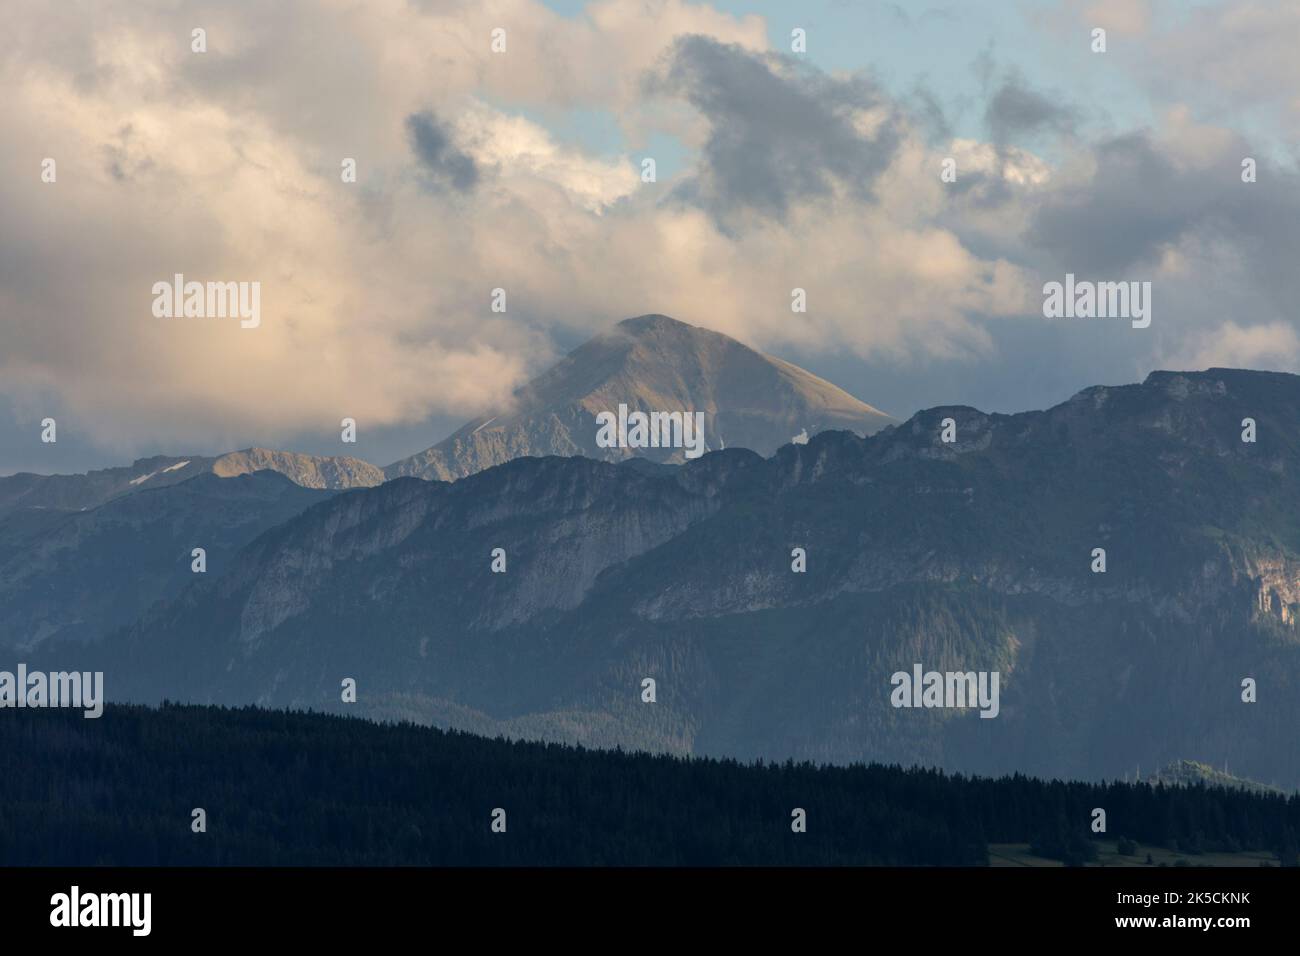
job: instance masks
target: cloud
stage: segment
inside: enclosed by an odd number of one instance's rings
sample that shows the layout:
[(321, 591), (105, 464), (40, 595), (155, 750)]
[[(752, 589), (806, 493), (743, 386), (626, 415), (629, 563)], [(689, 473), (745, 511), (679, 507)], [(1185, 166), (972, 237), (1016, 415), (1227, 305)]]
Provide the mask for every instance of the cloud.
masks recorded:
[(964, 138), (956, 138), (951, 141), (951, 153), (963, 175), (957, 182), (966, 182), (984, 177), (1001, 177), (1016, 186), (1043, 186), (1051, 179), (1051, 168), (1048, 163), (1028, 150), (1010, 146), (997, 147), (992, 144)]
[[(864, 73), (827, 73), (767, 50), (765, 24), (694, 4), (601, 2), (570, 20), (525, 0), (493, 4), (285, 3), (113, 7), (95, 32), (75, 5), (17, 4), (0, 44), (0, 191), (0, 399), (26, 410), (62, 409), (101, 444), (219, 451), (226, 442), (276, 444), (281, 436), (333, 429), (345, 415), (365, 429), (490, 410), (553, 357), (554, 342), (578, 339), (626, 316), (662, 311), (779, 353), (847, 356), (909, 368), (993, 368), (1008, 349), (1064, 370), (1083, 356), (1122, 379), (1184, 341), (1191, 357), (1227, 352), (1277, 362), (1295, 322), (1298, 174), (1261, 155), (1258, 184), (1240, 183), (1244, 137), (1183, 107), (1166, 112), (1152, 129), (1087, 139), (1073, 106), (1035, 92), (1012, 73), (988, 90), (990, 142), (952, 137), (923, 101), (892, 97)], [(1069, 271), (1158, 280), (1152, 335), (1114, 340), (1100, 326), (1045, 332), (1036, 316), (1043, 279)], [(180, 271), (187, 279), (261, 282), (262, 326), (151, 316), (151, 285)], [(687, 149), (681, 175), (643, 184), (633, 155), (582, 148), (543, 124), (572, 110), (596, 112), (638, 144), (669, 132)], [(189, 53), (189, 28), (209, 29), (209, 54)], [(58, 159), (58, 183), (40, 183), (38, 158)], [(490, 52), (492, 27), (508, 29), (508, 53)], [(938, 178), (945, 157), (958, 159), (957, 184)], [(807, 291), (808, 313), (789, 311), (793, 288)], [(358, 182), (340, 181), (343, 158), (357, 159)], [(507, 290), (508, 312), (490, 311), (494, 288)]]
[(1057, 0), (1056, 4), (1042, 4), (1024, 8), (1027, 19), (1072, 44), (1077, 44), (1081, 36), (1085, 42), (1090, 40), (1091, 30), (1098, 28), (1106, 30), (1108, 39), (1113, 43), (1115, 39), (1126, 40), (1150, 40), (1157, 19), (1156, 12), (1163, 12), (1170, 7), (1168, 0), (1074, 0)]
[(598, 213), (635, 192), (639, 184), (639, 176), (630, 162), (623, 158), (607, 159), (592, 157), (556, 142), (546, 129), (523, 117), (508, 115), (480, 103), (469, 102), (456, 119), (455, 135), (473, 155), (476, 166), (504, 179), (504, 186), (522, 188), (525, 181), (550, 183), (562, 190), (570, 199), (590, 212)]
[(1074, 272), (1115, 275), (1157, 268), (1171, 252), (1203, 258), (1213, 273), (1238, 273), (1278, 309), (1287, 309), (1300, 293), (1300, 284), (1289, 253), (1300, 245), (1300, 177), (1294, 169), (1280, 168), (1260, 158), (1257, 183), (1242, 182), (1241, 158), (1253, 152), (1246, 143), (1226, 131), (1191, 125), (1182, 111), (1170, 114), (1164, 136), (1142, 131), (1102, 140), (1079, 164), (1057, 177), (1056, 187), (1034, 213), (1028, 236)]
[(460, 191), (467, 191), (473, 188), (479, 177), (479, 170), (473, 158), (458, 149), (452, 144), (450, 135), (432, 112), (427, 110), (407, 117), (406, 126), (413, 150), (421, 166), (433, 179), (450, 185)]
[(1127, 38), (1139, 37), (1147, 33), (1151, 24), (1152, 14), (1150, 0), (1069, 0), (1068, 6), (1072, 8), (1085, 26), (1105, 28), (1111, 34)]
[(1300, 335), (1293, 326), (1280, 321), (1247, 326), (1230, 321), (1197, 335), (1182, 348), (1170, 354), (1162, 363), (1164, 367), (1182, 370), (1194, 370), (1212, 367), (1245, 368), (1292, 372), (1300, 371)]
[[(363, 430), (438, 414), (467, 415), (506, 403), (513, 388), (552, 356), (545, 321), (572, 312), (572, 291), (552, 286), (550, 257), (584, 256), (583, 244), (601, 241), (584, 220), (628, 193), (638, 180), (627, 160), (593, 160), (527, 121), (487, 106), (477, 96), (551, 105), (617, 103), (681, 29), (711, 32), (737, 43), (762, 44), (762, 24), (681, 3), (593, 5), (586, 19), (567, 20), (532, 2), (414, 8), (401, 0), (377, 0), (363, 11), (348, 3), (287, 1), (270, 9), (254, 3), (96, 6), (96, 12), (21, 2), (10, 8), (0, 48), (0, 76), (8, 92), (0, 109), (0, 205), (7, 211), (0, 247), (0, 393), (28, 412), (56, 410), (105, 447), (163, 442), (190, 449), (334, 428), (342, 416), (356, 417)], [(256, 331), (217, 321), (152, 318), (150, 289), (179, 271), (192, 280), (259, 281), (264, 322)], [(31, 146), (58, 161), (58, 183), (40, 184)], [(510, 53), (491, 54), (490, 29), (503, 23), (510, 32)], [(508, 286), (511, 312), (490, 313), (490, 291)], [(190, 30), (197, 24), (209, 31), (206, 55), (189, 51)], [(357, 159), (358, 183), (340, 182), (342, 158)], [(556, 69), (572, 59), (583, 70)]]
[(1300, 35), (1300, 4), (1259, 0), (1237, 0), (1233, 2), (1199, 5), (1187, 11), (1172, 28), (1151, 37), (1139, 72), (1151, 88), (1167, 99), (1183, 101), (1194, 98), (1205, 110), (1227, 122), (1238, 121), (1244, 115), (1282, 118), (1292, 139), (1300, 130), (1300, 57), (1296, 57), (1296, 37)]
[(899, 135), (890, 106), (871, 81), (862, 74), (840, 79), (800, 68), (789, 56), (755, 55), (739, 47), (696, 35), (678, 40), (665, 66), (648, 85), (651, 92), (682, 96), (694, 106), (709, 124), (697, 172), (678, 193), (707, 209), (725, 224), (735, 212), (751, 211), (782, 218), (794, 202), (847, 189), (861, 197), (869, 196), (873, 181), (888, 166), (898, 146)]
[(1075, 121), (1075, 111), (1068, 106), (1030, 88), (1018, 73), (1012, 73), (1002, 81), (987, 104), (984, 115), (985, 122), (995, 143), (1004, 144), (1018, 138), (1045, 132), (1059, 134), (1071, 132)]
[(1054, 7), (1027, 9), (1027, 16), (1047, 32), (1055, 43), (1073, 44), (1077, 63), (1088, 62), (1089, 54), (1079, 55), (1078, 37), (1095, 27), (1104, 27), (1111, 39), (1124, 41), (1110, 52), (1122, 54), (1107, 63), (1127, 72), (1137, 87), (1129, 91), (1130, 98), (1146, 93), (1160, 110), (1178, 104), (1191, 104), (1202, 118), (1264, 130), (1280, 125), (1287, 141), (1300, 132), (1300, 59), (1295, 56), (1295, 37), (1300, 34), (1300, 5), (1284, 0), (1217, 0), (1187, 4), (1168, 0), (1064, 0)]

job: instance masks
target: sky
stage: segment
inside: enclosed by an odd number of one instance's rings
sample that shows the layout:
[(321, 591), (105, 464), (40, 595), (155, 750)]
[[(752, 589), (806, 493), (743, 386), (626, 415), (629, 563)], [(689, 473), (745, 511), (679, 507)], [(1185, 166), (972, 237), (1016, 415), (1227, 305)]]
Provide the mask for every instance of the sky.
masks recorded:
[[(1009, 412), (1055, 405), (1088, 385), (1135, 383), (1157, 368), (1247, 367), (1297, 372), (1300, 223), (1300, 56), (1300, 3), (1138, 0), (717, 2), (674, 0), (285, 0), (281, 2), (9, 2), (0, 45), (0, 453), (0, 473), (85, 471), (155, 454), (215, 454), (252, 445), (389, 462), (432, 445), (469, 418), (506, 406), (514, 389), (585, 339), (625, 317), (660, 311), (802, 365), (895, 417), (945, 403)], [(1151, 282), (1152, 323), (1044, 317), (1043, 286), (1070, 273), (1089, 282)], [(259, 284), (260, 321), (156, 315), (155, 283), (187, 280)], [(357, 421), (357, 444), (340, 444), (341, 419)], [(44, 418), (58, 421), (58, 442), (40, 441)], [(792, 289), (806, 290), (807, 312), (791, 312)], [(493, 311), (493, 289), (505, 289), (505, 312)]]

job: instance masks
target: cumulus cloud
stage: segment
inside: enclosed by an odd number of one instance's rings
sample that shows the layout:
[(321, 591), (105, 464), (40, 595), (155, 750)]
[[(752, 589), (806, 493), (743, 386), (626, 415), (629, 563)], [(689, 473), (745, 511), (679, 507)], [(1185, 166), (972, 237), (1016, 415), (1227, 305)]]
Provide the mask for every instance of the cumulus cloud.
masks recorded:
[[(552, 359), (555, 338), (576, 339), (626, 316), (659, 311), (734, 335), (763, 348), (897, 362), (981, 362), (1007, 346), (1001, 323), (1036, 314), (1044, 275), (1146, 271), (1161, 280), (1153, 335), (1130, 346), (1151, 358), (1167, 327), (1207, 356), (1216, 349), (1281, 362), (1296, 292), (1296, 172), (1261, 159), (1259, 183), (1240, 183), (1241, 136), (1173, 109), (1156, 128), (1085, 142), (1075, 111), (1011, 74), (989, 92), (990, 142), (934, 136), (930, 119), (862, 73), (827, 74), (767, 49), (765, 23), (674, 0), (591, 3), (584, 17), (566, 19), (529, 0), (479, 4), (287, 0), (277, 5), (14, 4), (0, 53), (0, 207), (6, 211), (0, 238), (0, 398), (23, 409), (63, 407), (105, 444), (160, 443), (217, 450), (227, 434), (273, 444), (283, 435), (334, 428), (345, 415), (368, 427), (482, 412), (506, 404), (514, 388)], [(222, 320), (153, 318), (150, 288), (178, 272), (195, 281), (260, 281), (263, 323), (253, 331)], [(572, 109), (602, 112), (635, 144), (670, 133), (688, 150), (680, 176), (643, 184), (634, 155), (588, 150), (548, 130), (543, 118)], [(209, 53), (189, 52), (189, 29), (208, 28)], [(57, 158), (58, 183), (40, 183), (38, 159)], [(1063, 159), (1020, 140), (1065, 140)], [(791, 316), (790, 291), (806, 289), (809, 312)], [(491, 53), (491, 29), (507, 29), (508, 53)], [(958, 159), (957, 184), (938, 178), (946, 156)], [(358, 182), (340, 181), (342, 159), (356, 159)], [(508, 312), (490, 311), (494, 288), (507, 290)]]
[(1281, 321), (1247, 326), (1230, 321), (1216, 328), (1198, 334), (1181, 348), (1165, 356), (1161, 363), (1165, 367), (1183, 370), (1192, 370), (1212, 367), (1245, 368), (1282, 371), (1295, 371), (1295, 358), (1300, 352), (1300, 337), (1294, 327)]
[(1066, 133), (1072, 130), (1075, 120), (1075, 111), (1058, 99), (1030, 88), (1019, 73), (1011, 72), (998, 86), (986, 106), (984, 118), (995, 144), (1005, 144), (1019, 137), (1044, 133)]
[(1266, 119), (1280, 116), (1293, 138), (1300, 130), (1300, 57), (1296, 57), (1296, 39), (1300, 34), (1300, 5), (1282, 0), (1236, 0), (1230, 3), (1195, 5), (1168, 30), (1151, 36), (1146, 54), (1140, 62), (1140, 73), (1152, 89), (1169, 99), (1185, 99), (1193, 95), (1223, 121), (1238, 120), (1246, 114)]
[(1300, 175), (1260, 159), (1257, 182), (1243, 183), (1240, 161), (1251, 149), (1228, 131), (1192, 126), (1181, 111), (1168, 118), (1167, 137), (1141, 131), (1104, 140), (1077, 166), (1057, 178), (1057, 186), (1035, 212), (1029, 237), (1078, 273), (1127, 274), (1136, 269), (1155, 269), (1174, 252), (1222, 260), (1205, 264), (1219, 274), (1239, 273), (1279, 309), (1287, 309), (1300, 293), (1300, 284), (1287, 251), (1300, 244)]
[(679, 194), (708, 208), (724, 223), (734, 211), (753, 210), (778, 217), (784, 215), (793, 201), (829, 195), (838, 185), (866, 197), (876, 177), (888, 166), (898, 146), (899, 134), (888, 103), (865, 75), (837, 78), (801, 69), (790, 56), (760, 55), (701, 36), (678, 39), (664, 68), (649, 84), (650, 91), (684, 96), (709, 123), (698, 172), (680, 187)]
[(431, 111), (427, 110), (407, 117), (406, 126), (413, 149), (421, 165), (435, 180), (448, 183), (457, 190), (466, 191), (471, 190), (479, 178), (479, 170), (473, 158), (454, 146), (448, 132)]

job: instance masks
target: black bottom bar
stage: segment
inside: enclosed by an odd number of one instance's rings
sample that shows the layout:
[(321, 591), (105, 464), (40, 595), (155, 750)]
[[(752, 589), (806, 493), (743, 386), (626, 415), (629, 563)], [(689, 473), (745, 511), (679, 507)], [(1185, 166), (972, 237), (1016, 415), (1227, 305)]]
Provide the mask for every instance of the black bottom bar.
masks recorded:
[[(536, 943), (557, 937), (644, 940), (676, 946), (693, 927), (738, 941), (847, 932), (861, 941), (908, 937), (926, 943), (991, 941), (1036, 930), (1052, 931), (1052, 939), (1132, 936), (1135, 940), (1179, 942), (1193, 935), (1228, 943), (1246, 934), (1294, 932), (1300, 869), (1240, 869), (578, 869), (20, 868), (0, 871), (0, 908), (7, 942), (25, 938), (130, 939), (144, 923), (143, 896), (129, 909), (124, 896), (105, 901), (100, 894), (149, 894), (148, 937), (169, 942), (248, 942), (264, 939), (332, 943), (412, 934), (446, 946), (466, 931), (482, 942), (516, 938)], [(117, 920), (118, 927), (53, 926), (51, 918), (71, 924), (72, 886), (77, 886), (78, 918)]]

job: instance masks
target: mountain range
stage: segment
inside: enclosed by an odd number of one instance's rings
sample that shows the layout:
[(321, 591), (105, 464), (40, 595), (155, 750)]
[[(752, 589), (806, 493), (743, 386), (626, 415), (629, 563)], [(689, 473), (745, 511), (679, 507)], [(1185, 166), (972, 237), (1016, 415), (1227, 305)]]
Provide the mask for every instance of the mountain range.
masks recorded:
[(75, 475), (18, 474), (0, 478), (0, 517), (19, 509), (86, 510), (127, 494), (177, 484), (201, 474), (232, 477), (262, 470), (276, 471), (303, 487), (335, 490), (379, 485), (387, 478), (411, 476), (450, 481), (521, 456), (574, 455), (615, 462), (633, 456), (677, 464), (685, 459), (681, 448), (602, 448), (597, 445), (596, 414), (626, 405), (631, 411), (703, 412), (707, 448), (745, 447), (767, 456), (782, 445), (828, 429), (845, 429), (866, 435), (897, 421), (798, 366), (756, 351), (727, 336), (656, 314), (624, 320), (571, 352), (555, 366), (517, 391), (511, 409), (473, 419), (437, 445), (382, 468), (351, 456), (319, 456), (254, 447), (217, 456), (156, 456), (132, 464)]
[(382, 470), (359, 459), (346, 456), (326, 457), (256, 448), (251, 448), (214, 457), (194, 456), (158, 456), (137, 460), (131, 465), (71, 475), (40, 475), (25, 473), (0, 477), (0, 519), (17, 512), (41, 510), (56, 512), (86, 511), (131, 494), (177, 485), (201, 475), (230, 478), (262, 471), (275, 471), (301, 487), (317, 489), (337, 489), (375, 486), (384, 480)]
[[(520, 458), (451, 482), (401, 479), (337, 493), (265, 531), (211, 573), (94, 646), (49, 639), (33, 649), (34, 666), (104, 669), (111, 699), (304, 706), (516, 736), (709, 755), (930, 764), (960, 771), (1099, 778), (1191, 758), (1289, 789), (1300, 785), (1300, 743), (1293, 729), (1300, 698), (1300, 507), (1300, 377), (1212, 368), (1194, 373), (1154, 372), (1140, 385), (1089, 388), (1049, 410), (1000, 416), (961, 406), (933, 408), (869, 436), (831, 430), (763, 455), (732, 447), (674, 467), (636, 459), (617, 464), (580, 457)], [(962, 710), (891, 707), (891, 675), (918, 665), (938, 671), (998, 671), (1001, 711), (989, 721)], [(341, 702), (343, 679), (356, 680), (357, 703)], [(1245, 418), (1254, 419), (1257, 441), (1242, 441)]]
[[(214, 573), (229, 555), (323, 496), (297, 493), (267, 475), (277, 474), (303, 489), (330, 491), (379, 486), (388, 474), (452, 480), (524, 455), (579, 455), (616, 461), (640, 454), (662, 461), (683, 461), (682, 449), (598, 448), (595, 414), (622, 405), (642, 411), (701, 411), (707, 441), (744, 446), (768, 455), (787, 442), (833, 426), (869, 433), (894, 420), (810, 373), (711, 331), (656, 315), (626, 320), (586, 343), (518, 393), (511, 412), (476, 419), (433, 448), (382, 469), (352, 456), (320, 456), (252, 448), (217, 456), (158, 456), (80, 475), (19, 474), (0, 478), (0, 644), (24, 648), (54, 636), (91, 641), (134, 619), (156, 600), (172, 597), (191, 576), (189, 552), (203, 546)], [(217, 480), (252, 475), (257, 478), (228, 486)]]

